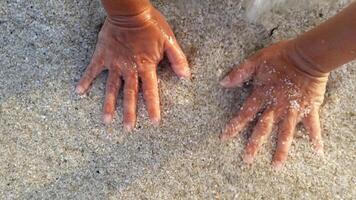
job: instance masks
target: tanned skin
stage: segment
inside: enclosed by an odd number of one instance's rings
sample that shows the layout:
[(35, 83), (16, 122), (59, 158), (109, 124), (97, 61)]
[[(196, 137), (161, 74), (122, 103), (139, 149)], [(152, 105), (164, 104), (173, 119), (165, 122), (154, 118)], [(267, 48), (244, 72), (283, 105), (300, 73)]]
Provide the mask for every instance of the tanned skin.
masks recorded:
[(179, 77), (186, 78), (190, 78), (190, 71), (187, 60), (176, 39), (173, 32), (163, 16), (146, 0), (102, 0), (102, 3), (108, 14), (107, 18), (100, 32), (97, 44), (96, 49), (90, 63), (78, 84), (76, 91), (80, 94), (85, 93), (94, 79), (104, 70), (109, 71), (106, 87), (106, 96), (103, 108), (103, 119), (106, 124), (111, 124), (116, 108), (117, 97), (120, 87), (123, 87), (124, 97), (123, 103), (124, 117), (124, 127), (127, 131), (131, 131), (135, 126), (136, 120), (137, 102), (139, 79), (142, 81), (142, 88), (147, 110), (150, 118), (153, 124), (158, 125), (161, 119), (157, 76), (156, 71), (158, 64), (166, 53), (174, 71)]
[(244, 63), (234, 68), (221, 82), (222, 86), (229, 88), (242, 86), (244, 82), (252, 80), (253, 90), (237, 114), (228, 124), (220, 136), (222, 140), (228, 140), (241, 133), (247, 124), (256, 118), (257, 113), (262, 112), (253, 131), (245, 150), (244, 160), (247, 164), (252, 162), (261, 146), (274, 127), (278, 127), (278, 140), (272, 164), (279, 170), (286, 161), (289, 149), (291, 145), (296, 125), (301, 121), (309, 133), (312, 145), (319, 154), (323, 154), (323, 145), (318, 111), (323, 101), (329, 73), (342, 65), (356, 59), (356, 3), (353, 3), (337, 15), (309, 31), (292, 40), (280, 42), (259, 51)]

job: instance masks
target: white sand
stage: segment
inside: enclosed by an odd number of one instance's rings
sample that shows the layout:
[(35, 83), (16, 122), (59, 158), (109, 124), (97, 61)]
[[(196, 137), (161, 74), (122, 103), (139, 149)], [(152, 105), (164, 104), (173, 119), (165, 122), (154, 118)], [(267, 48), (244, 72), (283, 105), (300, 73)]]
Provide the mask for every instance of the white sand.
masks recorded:
[[(106, 74), (101, 75), (95, 82), (89, 94), (82, 98), (74, 94), (74, 87), (86, 65), (95, 46), (96, 38), (105, 14), (97, 1), (39, 1), (33, 4), (23, 0), (19, 1), (0, 1), (0, 199), (356, 199), (355, 141), (356, 119), (355, 97), (356, 91), (356, 63), (351, 63), (332, 73), (321, 115), (326, 154), (323, 159), (314, 154), (304, 131), (300, 128), (293, 143), (287, 165), (281, 172), (274, 172), (270, 164), (273, 151), (273, 140), (269, 140), (257, 157), (255, 164), (250, 168), (242, 163), (241, 156), (249, 131), (229, 143), (221, 143), (218, 139), (218, 133), (247, 96), (250, 89), (224, 90), (217, 83), (231, 68), (233, 63), (238, 63), (258, 49), (280, 40), (292, 37), (316, 25), (344, 7), (350, 1), (341, 1), (330, 6), (324, 4), (302, 9), (298, 8), (275, 12), (263, 21), (263, 25), (250, 24), (244, 20), (244, 11), (239, 1), (229, 0), (208, 0), (204, 1), (182, 0), (153, 1), (171, 23), (184, 50), (190, 58), (194, 75), (193, 82), (180, 82), (166, 63), (159, 70), (163, 119), (162, 127), (154, 128), (150, 124), (140, 95), (137, 130), (131, 136), (122, 132), (122, 96), (121, 94), (115, 123), (107, 129), (101, 122), (101, 112)], [(278, 26), (271, 36), (269, 31)]]

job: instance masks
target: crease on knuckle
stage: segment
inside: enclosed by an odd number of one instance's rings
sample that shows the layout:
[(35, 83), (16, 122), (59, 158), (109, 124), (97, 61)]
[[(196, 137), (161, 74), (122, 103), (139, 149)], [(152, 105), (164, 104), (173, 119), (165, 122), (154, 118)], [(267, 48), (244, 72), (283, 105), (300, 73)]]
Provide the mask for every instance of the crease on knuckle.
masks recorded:
[(153, 77), (155, 75), (152, 73), (155, 73), (155, 69), (154, 69), (151, 67), (139, 67), (138, 70), (139, 75), (142, 79), (143, 78)]
[(126, 95), (131, 96), (135, 96), (137, 93), (137, 89), (131, 89), (125, 88), (124, 93), (126, 97)]
[(108, 92), (115, 92), (115, 91), (118, 87), (117, 83), (111, 82), (113, 81), (108, 81), (107, 83), (107, 87), (106, 85)]
[(173, 60), (172, 62), (171, 60), (171, 64), (175, 66), (186, 66), (188, 63), (186, 58), (184, 54), (183, 54), (178, 57), (174, 59)]
[(146, 89), (148, 88), (144, 89), (143, 94), (148, 97), (157, 97), (158, 95), (158, 91), (157, 90), (152, 88), (153, 89)]
[(291, 142), (293, 138), (290, 134), (282, 133), (281, 133), (279, 137), (279, 140), (282, 145), (288, 145), (290, 142), (291, 144)]

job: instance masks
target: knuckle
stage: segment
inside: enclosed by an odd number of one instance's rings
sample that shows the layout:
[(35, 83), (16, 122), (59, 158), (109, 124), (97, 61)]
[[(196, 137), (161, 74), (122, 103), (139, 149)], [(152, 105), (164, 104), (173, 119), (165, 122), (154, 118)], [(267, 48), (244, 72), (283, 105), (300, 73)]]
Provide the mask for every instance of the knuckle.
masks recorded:
[(155, 67), (152, 65), (139, 65), (137, 68), (138, 73), (142, 76), (150, 74), (154, 72), (155, 72)]
[(114, 101), (116, 97), (116, 95), (112, 93), (108, 93), (107, 95), (106, 93), (105, 102), (108, 103)]
[(112, 81), (108, 81), (107, 83), (107, 87), (108, 91), (112, 91), (116, 89), (118, 86), (116, 85), (118, 84)]
[(147, 98), (154, 99), (158, 98), (158, 91), (154, 89), (147, 89), (143, 91), (145, 97)]
[(260, 143), (258, 139), (254, 139), (252, 137), (249, 141), (249, 146), (253, 147), (257, 147), (259, 144)]
[(287, 145), (292, 141), (292, 137), (286, 134), (283, 134), (279, 136), (279, 140), (282, 145)]
[(125, 89), (124, 92), (125, 96), (133, 96), (137, 94), (137, 90), (135, 89)]
[(188, 62), (185, 56), (183, 54), (182, 57), (180, 57), (176, 59), (175, 59), (172, 61), (171, 62), (172, 65), (180, 66), (184, 66), (187, 65)]

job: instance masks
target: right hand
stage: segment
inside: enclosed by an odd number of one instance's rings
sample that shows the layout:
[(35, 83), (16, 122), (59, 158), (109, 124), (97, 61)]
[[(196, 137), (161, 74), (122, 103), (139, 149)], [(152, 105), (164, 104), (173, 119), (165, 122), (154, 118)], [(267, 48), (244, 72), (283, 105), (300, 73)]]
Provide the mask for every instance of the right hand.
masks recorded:
[(134, 127), (136, 120), (136, 108), (138, 92), (138, 83), (140, 78), (142, 82), (143, 93), (146, 103), (148, 114), (153, 124), (158, 125), (161, 119), (157, 77), (156, 73), (157, 65), (163, 57), (165, 52), (170, 61), (173, 69), (178, 76), (188, 78), (190, 77), (190, 71), (187, 60), (176, 39), (170, 27), (161, 13), (151, 6), (136, 16), (116, 16), (107, 18), (99, 36), (95, 52), (90, 63), (78, 84), (76, 89), (77, 93), (82, 94), (86, 92), (92, 82), (103, 70), (107, 69), (109, 72), (106, 88), (106, 96), (103, 111), (103, 119), (106, 124), (111, 123), (116, 109), (116, 103), (118, 94), (121, 84), (121, 77), (124, 81), (124, 120), (124, 128), (130, 132)]

